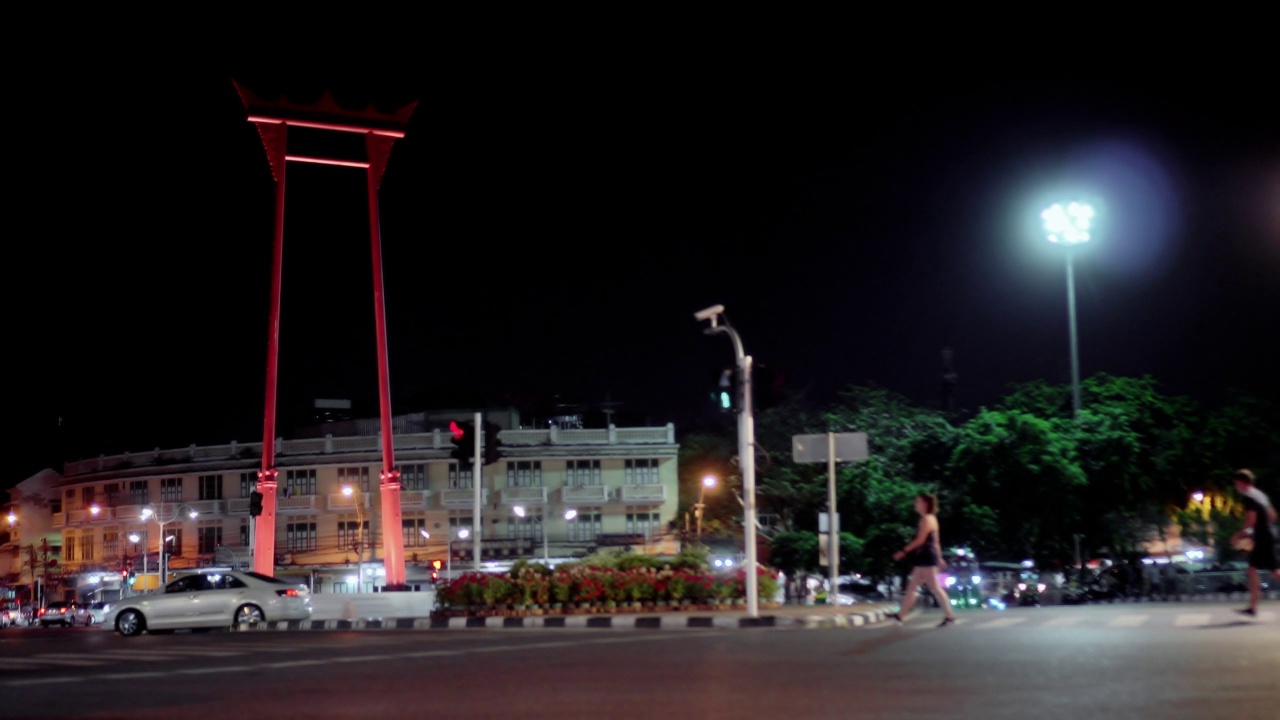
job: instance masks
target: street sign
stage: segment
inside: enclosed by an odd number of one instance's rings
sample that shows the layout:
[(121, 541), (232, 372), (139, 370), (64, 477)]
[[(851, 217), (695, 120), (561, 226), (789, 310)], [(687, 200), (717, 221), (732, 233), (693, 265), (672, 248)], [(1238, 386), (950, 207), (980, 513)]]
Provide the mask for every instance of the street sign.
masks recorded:
[[(819, 515), (819, 533), (825, 533), (832, 532), (829, 513), (825, 512), (821, 512)], [(839, 513), (835, 514), (834, 532), (839, 533), (840, 518)]]
[(830, 534), (825, 532), (819, 532), (819, 566), (824, 567), (829, 566), (829, 553), (828, 549), (830, 542)]
[[(793, 461), (799, 463), (815, 463), (828, 461), (829, 434), (793, 435)], [(866, 432), (855, 432), (851, 433), (834, 433), (835, 457), (836, 462), (850, 462), (868, 459), (869, 455)]]

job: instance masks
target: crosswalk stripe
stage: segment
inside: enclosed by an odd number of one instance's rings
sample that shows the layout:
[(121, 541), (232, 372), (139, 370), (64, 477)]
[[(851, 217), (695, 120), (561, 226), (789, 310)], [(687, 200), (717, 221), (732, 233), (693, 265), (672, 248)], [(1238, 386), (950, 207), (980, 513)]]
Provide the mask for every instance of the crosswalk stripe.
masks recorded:
[(1175, 627), (1182, 627), (1203, 626), (1209, 624), (1212, 616), (1208, 613), (1184, 613), (1177, 616), (1174, 623)]
[(1151, 616), (1144, 614), (1126, 614), (1117, 617), (1107, 624), (1108, 627), (1136, 627), (1145, 623)]
[(1008, 617), (990, 621), (976, 625), (977, 628), (997, 628), (1008, 627), (1026, 622), (1028, 618), (1016, 617)]
[(1044, 623), (1044, 627), (1067, 627), (1077, 625), (1084, 619), (1080, 616), (1065, 616), (1054, 618)]
[(1268, 611), (1261, 611), (1257, 616), (1259, 620), (1269, 622), (1274, 621), (1276, 617), (1274, 612)]

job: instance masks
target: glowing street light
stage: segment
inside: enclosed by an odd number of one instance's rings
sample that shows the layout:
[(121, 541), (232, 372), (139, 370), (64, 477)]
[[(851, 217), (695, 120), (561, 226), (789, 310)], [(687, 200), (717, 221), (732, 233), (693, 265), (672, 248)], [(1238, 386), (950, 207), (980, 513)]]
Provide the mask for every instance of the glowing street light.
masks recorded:
[[(544, 553), (544, 561), (549, 561), (549, 549), (547, 531), (545, 519), (540, 519), (540, 523), (542, 527), (542, 538)], [(513, 507), (513, 511), (517, 516), (522, 518), (526, 517), (526, 509), (522, 506), (518, 505)], [(577, 510), (570, 509), (565, 512), (563, 516), (565, 520), (572, 520), (577, 514)]]
[(18, 521), (18, 517), (15, 513), (11, 512), (7, 516), (7, 520), (10, 526), (16, 525)]
[(1077, 331), (1072, 253), (1072, 247), (1089, 241), (1094, 211), (1089, 204), (1072, 202), (1064, 206), (1056, 203), (1042, 211), (1041, 215), (1049, 243), (1065, 247), (1071, 363), (1073, 413), (1078, 416), (1081, 406)]
[(699, 542), (701, 542), (702, 525), (703, 512), (705, 507), (704, 498), (706, 489), (715, 487), (718, 481), (716, 476), (709, 474), (703, 477), (700, 485), (699, 500), (694, 506), (696, 522), (696, 536)]
[(1205, 496), (1203, 492), (1199, 491), (1195, 491), (1191, 496), (1194, 501), (1198, 503), (1203, 502)]
[[(358, 556), (357, 565), (357, 575), (360, 579), (360, 585), (356, 587), (358, 592), (362, 590), (365, 575), (363, 571), (364, 543), (364, 524), (362, 512), (363, 497), (358, 497), (354, 503), (357, 514), (356, 540), (351, 544)], [(355, 493), (354, 486), (345, 483), (341, 488), (341, 494), (345, 497), (351, 498)]]

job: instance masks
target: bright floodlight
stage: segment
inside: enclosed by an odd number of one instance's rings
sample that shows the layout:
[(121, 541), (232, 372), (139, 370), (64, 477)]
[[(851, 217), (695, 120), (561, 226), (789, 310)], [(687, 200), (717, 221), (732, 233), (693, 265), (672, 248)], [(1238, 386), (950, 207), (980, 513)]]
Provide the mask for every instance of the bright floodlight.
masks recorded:
[(575, 518), (578, 512), (574, 509), (570, 509), (565, 512), (564, 517), (567, 520), (571, 520)]
[(95, 516), (99, 514), (101, 509), (98, 505), (95, 504), (90, 507), (90, 513)]
[(1090, 229), (1094, 211), (1088, 204), (1071, 202), (1065, 208), (1060, 204), (1053, 204), (1042, 212), (1041, 216), (1044, 221), (1048, 241), (1052, 243), (1072, 245), (1087, 242), (1090, 238)]
[(430, 534), (426, 529), (422, 529), (421, 528), (420, 533), (423, 538), (430, 538)]
[(1204, 497), (1203, 492), (1196, 491), (1192, 494), (1192, 498), (1198, 503), (1203, 501)]
[(347, 497), (351, 497), (354, 491), (351, 485), (344, 485), (341, 490), (342, 494)]
[(137, 544), (141, 540), (140, 536), (136, 533), (133, 533), (128, 536), (129, 541)]
[(8, 524), (12, 525), (16, 524), (18, 519), (16, 514), (11, 512), (7, 516)]
[(191, 519), (195, 519), (197, 518), (199, 514), (196, 510), (192, 509), (188, 514)]
[(457, 534), (460, 539), (465, 539), (469, 537), (470, 531), (464, 527), (459, 529)]
[(523, 506), (518, 505), (513, 507), (513, 511), (517, 516), (521, 517), (525, 517), (526, 512)]
[(167, 542), (171, 542), (175, 539), (176, 535), (170, 535), (165, 538), (166, 543)]
[(145, 520), (150, 518), (154, 514), (152, 509), (148, 507), (143, 509), (140, 514), (140, 517)]
[(705, 487), (710, 488), (715, 486), (717, 482), (716, 477), (712, 475), (708, 475), (703, 477), (702, 482)]

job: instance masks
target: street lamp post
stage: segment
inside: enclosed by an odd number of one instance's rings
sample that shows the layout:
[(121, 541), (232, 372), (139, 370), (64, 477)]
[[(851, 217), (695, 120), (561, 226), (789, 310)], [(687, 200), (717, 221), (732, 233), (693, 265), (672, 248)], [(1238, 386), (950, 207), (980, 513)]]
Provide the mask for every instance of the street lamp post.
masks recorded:
[(699, 499), (695, 505), (696, 531), (696, 536), (699, 543), (701, 543), (703, 514), (705, 506), (704, 500), (705, 490), (716, 486), (717, 482), (717, 478), (712, 475), (707, 475), (702, 478), (700, 485)]
[[(544, 561), (549, 562), (549, 545), (546, 524), (545, 509), (540, 521), (542, 532), (542, 542), (544, 553)], [(513, 511), (518, 516), (522, 518), (526, 516), (526, 509), (522, 506), (518, 505), (513, 507)], [(571, 520), (577, 515), (577, 511), (573, 509), (569, 509), (564, 514), (564, 520)]]
[[(137, 554), (137, 548), (138, 544), (141, 540), (141, 536), (137, 533), (132, 533), (127, 537), (134, 545), (134, 553)], [(147, 553), (143, 552), (143, 576), (145, 577), (147, 573), (148, 562)]]
[(1051, 243), (1065, 247), (1066, 274), (1071, 364), (1073, 414), (1078, 416), (1081, 409), (1081, 401), (1076, 314), (1073, 268), (1073, 246), (1089, 241), (1094, 210), (1087, 203), (1071, 202), (1065, 207), (1055, 203), (1041, 213), (1047, 235), (1047, 240)]
[[(452, 579), (451, 571), (452, 543), (454, 539), (467, 539), (471, 534), (469, 529), (465, 527), (451, 527), (446, 544), (446, 579)], [(423, 528), (420, 532), (423, 538), (430, 538), (430, 533)]]
[(162, 588), (167, 581), (166, 544), (176, 536), (170, 536), (166, 537), (164, 533), (164, 526), (176, 519), (185, 507), (188, 517), (193, 520), (199, 516), (199, 512), (188, 505), (181, 503), (175, 506), (171, 515), (165, 514), (165, 508), (163, 500), (158, 511), (150, 506), (143, 508), (140, 517), (144, 520), (154, 518), (160, 528), (158, 547), (159, 558), (158, 577), (158, 589)]
[(722, 305), (716, 305), (694, 313), (695, 320), (711, 322), (709, 327), (703, 331), (707, 334), (727, 334), (732, 341), (737, 366), (739, 370), (741, 399), (738, 411), (739, 459), (743, 483), (742, 491), (744, 546), (746, 566), (746, 594), (748, 617), (755, 618), (759, 616), (758, 593), (758, 568), (756, 534), (755, 448), (752, 381), (752, 356), (746, 355), (740, 335), (729, 325)]
[[(364, 538), (364, 524), (362, 512), (363, 494), (354, 499), (357, 515), (356, 539), (352, 542), (352, 548), (357, 554), (357, 591), (362, 591), (364, 580), (363, 570)], [(341, 491), (344, 497), (351, 498), (356, 493), (352, 485), (343, 485)]]

